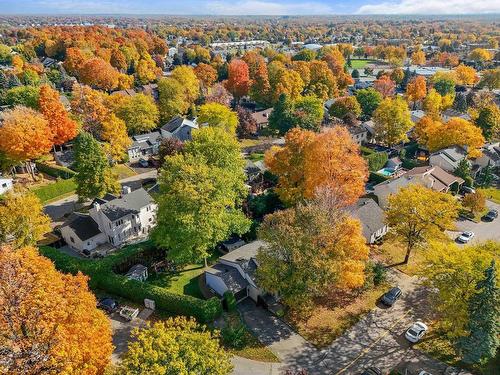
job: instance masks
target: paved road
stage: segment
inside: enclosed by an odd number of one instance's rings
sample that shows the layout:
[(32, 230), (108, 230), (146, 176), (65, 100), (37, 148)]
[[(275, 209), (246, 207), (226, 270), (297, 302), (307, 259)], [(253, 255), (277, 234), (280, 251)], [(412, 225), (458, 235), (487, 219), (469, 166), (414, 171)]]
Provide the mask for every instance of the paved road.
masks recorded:
[[(44, 212), (57, 224), (62, 221), (65, 215), (67, 215), (73, 212), (77, 209), (81, 207), (78, 203), (78, 196), (75, 194), (60, 200), (47, 204), (44, 208)], [(140, 187), (142, 181), (158, 177), (157, 176), (157, 170), (152, 170), (147, 172), (123, 179), (119, 181), (122, 185), (128, 185), (134, 188)]]
[(300, 336), (292, 331), (288, 326), (265, 311), (245, 304), (240, 308), (246, 322), (259, 339), (282, 360), (281, 366), (259, 363), (238, 358), (232, 361), (235, 365), (234, 374), (278, 374), (287, 369), (306, 369), (310, 375), (322, 374), (360, 374), (365, 367), (376, 366), (385, 371), (391, 370), (401, 362), (411, 362), (414, 368), (424, 369), (435, 375), (440, 374), (446, 369), (445, 365), (424, 355), (411, 347), (404, 337), (405, 330), (417, 319), (426, 320), (428, 311), (425, 307), (425, 290), (419, 286), (417, 280), (398, 271), (392, 271), (390, 277), (393, 285), (398, 285), (403, 291), (403, 297), (391, 308), (378, 306), (324, 350), (319, 350), (309, 344)]
[[(450, 232), (448, 233), (452, 239), (455, 239), (461, 232), (466, 231), (471, 231), (475, 233), (475, 237), (469, 242), (472, 244), (482, 242), (488, 240), (493, 240), (500, 241), (500, 218), (498, 218), (491, 222), (485, 222), (481, 221), (478, 223), (468, 220), (463, 219), (456, 223), (457, 231)], [(500, 213), (500, 204), (495, 203), (491, 201), (487, 201), (487, 206), (491, 209), (495, 209)]]

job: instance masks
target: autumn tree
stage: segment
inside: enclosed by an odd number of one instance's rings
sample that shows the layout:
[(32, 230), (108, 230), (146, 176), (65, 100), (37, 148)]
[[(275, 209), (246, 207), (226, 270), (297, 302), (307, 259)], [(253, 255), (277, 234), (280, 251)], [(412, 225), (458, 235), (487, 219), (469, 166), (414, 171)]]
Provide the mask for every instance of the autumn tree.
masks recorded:
[(476, 286), (484, 277), (484, 270), (490, 266), (492, 260), (497, 259), (500, 249), (498, 242), (489, 242), (468, 246), (461, 246), (448, 242), (431, 242), (429, 248), (423, 252), (422, 262), (418, 273), (431, 294), (429, 299), (431, 308), (440, 316), (438, 323), (439, 328), (445, 332), (447, 337), (454, 341), (468, 334), (469, 312), (469, 305), (471, 300), (477, 293)]
[(299, 204), (295, 207), (267, 215), (259, 231), (259, 238), (266, 242), (257, 253), (258, 266), (257, 277), (259, 284), (269, 292), (279, 294), (286, 305), (299, 311), (309, 307), (314, 297), (325, 295), (332, 288), (351, 289), (363, 286), (365, 263), (368, 257), (368, 251), (359, 221), (348, 216), (337, 208), (328, 210), (316, 204)]
[(103, 95), (98, 91), (86, 86), (74, 85), (73, 88), (71, 107), (73, 114), (81, 121), (83, 130), (91, 133), (95, 136), (98, 137), (101, 131), (101, 124), (109, 114), (109, 110), (104, 103)]
[(466, 66), (462, 64), (461, 64), (455, 68), (454, 71), (457, 79), (457, 83), (460, 84), (465, 85), (472, 86), (479, 82), (479, 78), (476, 71), (473, 67)]
[(424, 52), (423, 51), (419, 49), (419, 50), (414, 51), (411, 57), (412, 64), (417, 65), (425, 65), (426, 61), (426, 57)]
[(328, 65), (325, 61), (312, 61), (309, 66), (310, 68), (310, 79), (309, 84), (306, 89), (306, 93), (310, 95), (314, 95), (320, 99), (325, 100), (338, 96), (338, 88), (337, 81), (333, 74)]
[(382, 75), (379, 79), (375, 80), (373, 84), (374, 89), (380, 93), (384, 98), (389, 97), (394, 95), (395, 89), (395, 83), (391, 78), (386, 75)]
[(4, 243), (8, 242), (15, 248), (26, 246), (34, 246), (37, 242), (43, 238), (45, 234), (51, 231), (50, 222), (50, 218), (43, 213), (43, 207), (37, 196), (33, 193), (15, 188), (6, 194), (0, 204), (0, 243)]
[(269, 96), (271, 87), (269, 79), (268, 69), (266, 64), (263, 59), (259, 59), (256, 64), (255, 71), (250, 85), (249, 94), (252, 99), (256, 101), (256, 103), (263, 105), (267, 105), (270, 100)]
[(329, 110), (329, 114), (333, 116), (338, 118), (343, 119), (349, 114), (353, 114), (355, 117), (359, 117), (361, 113), (361, 107), (357, 100), (355, 96), (344, 96), (346, 97), (337, 98), (331, 106)]
[(462, 201), (462, 205), (465, 207), (470, 209), (472, 215), (477, 215), (475, 214), (480, 213), (485, 210), (486, 206), (486, 199), (484, 193), (478, 190), (476, 192), (468, 194), (465, 195)]
[(231, 356), (220, 345), (218, 333), (211, 331), (192, 320), (182, 317), (176, 317), (158, 322), (148, 327), (133, 331), (133, 341), (129, 342), (128, 347), (117, 373), (123, 375), (140, 375), (148, 373), (176, 375), (196, 373), (201, 374), (226, 375), (232, 371)]
[(383, 100), (373, 114), (373, 118), (375, 125), (375, 135), (378, 140), (390, 146), (391, 146), (399, 142), (407, 140), (407, 132), (411, 129), (412, 125), (411, 116), (406, 101), (399, 97), (394, 98), (387, 98)]
[(229, 107), (233, 101), (233, 97), (221, 83), (216, 83), (212, 88), (209, 93), (205, 98), (205, 102), (208, 103), (218, 103)]
[(211, 88), (217, 80), (218, 76), (217, 71), (210, 65), (203, 63), (201, 63), (194, 68), (195, 74), (202, 86), (202, 91), (206, 93), (210, 87)]
[(75, 181), (77, 185), (76, 192), (81, 200), (101, 197), (107, 193), (118, 193), (120, 188), (115, 176), (112, 173), (110, 169), (108, 159), (102, 147), (96, 139), (90, 134), (82, 131), (76, 139), (74, 150), (74, 168), (77, 173), (75, 177)]
[(500, 111), (499, 107), (494, 103), (492, 103), (481, 107), (478, 112), (478, 115), (475, 121), (476, 125), (481, 129), (486, 140), (490, 141), (500, 138)]
[(179, 66), (174, 69), (171, 74), (170, 78), (176, 80), (180, 85), (182, 89), (183, 97), (184, 102), (188, 103), (188, 107), (192, 105), (198, 98), (200, 94), (200, 85), (193, 68), (186, 66)]
[(182, 151), (185, 144), (177, 138), (172, 137), (170, 138), (163, 138), (159, 146), (158, 155), (159, 161), (161, 166), (164, 164), (165, 158), (169, 156), (174, 155)]
[(247, 138), (253, 135), (255, 135), (258, 129), (257, 122), (250, 111), (240, 106), (236, 110), (238, 117), (238, 125), (236, 131), (238, 138)]
[[(152, 96), (139, 93), (129, 97), (121, 96), (113, 110), (117, 117), (124, 121), (129, 134), (135, 134), (148, 132), (157, 127), (159, 119), (159, 112)], [(118, 95), (114, 96), (112, 94), (109, 98), (118, 97)]]
[(382, 100), (382, 95), (377, 91), (372, 88), (357, 90), (355, 94), (356, 99), (360, 105), (362, 110), (363, 115), (367, 117), (371, 117), (373, 113), (378, 107)]
[(107, 62), (99, 58), (91, 58), (84, 63), (80, 71), (79, 77), (82, 83), (100, 89), (107, 91), (110, 91), (116, 88), (118, 84), (119, 73)]
[(268, 66), (268, 74), (270, 87), (269, 94), (269, 103), (267, 104), (274, 105), (278, 101), (281, 95), (287, 95), (292, 100), (298, 99), (301, 95), (304, 89), (304, 82), (297, 71), (288, 69), (284, 64), (278, 61), (273, 61)]
[(248, 92), (250, 85), (249, 69), (247, 64), (242, 60), (235, 59), (230, 62), (228, 69), (228, 79), (226, 82), (226, 87), (230, 93), (234, 96), (237, 101), (242, 97), (248, 94)]
[(42, 114), (22, 106), (18, 106), (13, 109), (2, 112), (3, 118), (3, 122), (0, 128), (0, 151), (4, 152), (8, 157), (16, 161), (21, 162), (28, 161), (39, 157), (49, 152), (53, 144), (53, 135), (49, 124)]
[(285, 136), (285, 147), (275, 148), (266, 153), (265, 160), (270, 171), (278, 177), (278, 183), (276, 191), (284, 203), (292, 205), (304, 199), (313, 199), (318, 189), (327, 188), (333, 191), (337, 194), (339, 202), (345, 205), (353, 203), (363, 194), (364, 186), (367, 176), (367, 167), (364, 159), (360, 156), (358, 147), (352, 140), (347, 130), (341, 127), (336, 127), (322, 133), (316, 134), (306, 130), (292, 129)]
[(184, 98), (182, 85), (179, 82), (171, 78), (165, 78), (158, 81), (159, 98), (159, 102), (158, 104), (160, 117), (163, 122), (168, 122), (174, 117), (180, 115), (185, 115), (188, 111), (191, 105), (191, 103)]
[(2, 338), (2, 355), (0, 359), (0, 368), (7, 374), (77, 374), (94, 375), (103, 374), (110, 361), (113, 349), (110, 323), (104, 313), (96, 308), (96, 299), (87, 286), (87, 277), (79, 273), (75, 276), (58, 272), (50, 260), (39, 255), (35, 248), (23, 247), (15, 250), (5, 246), (0, 248), (0, 334)]
[(93, 55), (86, 53), (80, 49), (75, 47), (71, 47), (66, 49), (66, 57), (64, 61), (63, 65), (68, 74), (79, 77), (80, 71), (84, 65), (86, 61), (90, 59)]
[(485, 87), (489, 89), (490, 90), (492, 90), (500, 88), (500, 68), (496, 68), (494, 69), (486, 70), (482, 71), (482, 75), (479, 84), (480, 87)]
[(493, 56), (491, 52), (485, 49), (481, 48), (476, 48), (469, 54), (469, 58), (472, 60), (479, 62), (485, 62), (490, 60), (494, 57)]
[(386, 212), (386, 220), (391, 229), (406, 245), (406, 253), (403, 264), (407, 264), (413, 250), (430, 240), (442, 238), (445, 230), (449, 230), (454, 227), (454, 223), (458, 215), (459, 204), (454, 197), (448, 194), (435, 191), (418, 184), (414, 184), (403, 188), (396, 194), (389, 196), (389, 206)]
[(139, 60), (137, 64), (136, 69), (135, 76), (138, 82), (142, 84), (145, 84), (154, 80), (161, 75), (161, 69), (157, 67), (155, 62), (149, 54)]
[(153, 241), (160, 247), (169, 249), (168, 256), (181, 262), (199, 261), (207, 257), (210, 251), (220, 242), (228, 238), (232, 233), (243, 234), (249, 229), (249, 222), (240, 209), (243, 200), (247, 193), (244, 183), (245, 177), (243, 170), (244, 163), (239, 145), (234, 135), (218, 127), (206, 127), (193, 133), (193, 140), (185, 144), (183, 152), (166, 157), (159, 178), (160, 192), (158, 200), (157, 224), (152, 234)]
[(422, 76), (417, 76), (411, 80), (408, 84), (406, 88), (406, 93), (408, 102), (413, 104), (413, 108), (415, 109), (418, 102), (419, 102), (425, 98), (427, 93), (426, 79)]
[(102, 129), (100, 135), (101, 140), (106, 141), (102, 146), (107, 155), (109, 155), (112, 160), (117, 161), (122, 161), (125, 159), (128, 149), (132, 143), (131, 139), (127, 136), (127, 128), (125, 122), (114, 114), (112, 112), (102, 123)]
[(231, 133), (231, 134), (235, 134), (238, 123), (238, 118), (237, 113), (233, 111), (229, 108), (221, 104), (215, 103), (208, 103), (203, 105), (199, 108), (197, 122), (200, 124), (206, 124), (213, 127), (220, 127)]
[(78, 126), (76, 122), (70, 118), (68, 113), (64, 107), (60, 100), (59, 93), (48, 85), (43, 85), (40, 89), (39, 105), (40, 111), (44, 116), (47, 121), (52, 134), (52, 143), (56, 145), (61, 145), (77, 136)]
[(437, 72), (431, 77), (431, 81), (433, 84), (433, 88), (442, 96), (450, 95), (454, 95), (455, 93), (456, 80), (457, 80), (455, 73), (441, 72)]

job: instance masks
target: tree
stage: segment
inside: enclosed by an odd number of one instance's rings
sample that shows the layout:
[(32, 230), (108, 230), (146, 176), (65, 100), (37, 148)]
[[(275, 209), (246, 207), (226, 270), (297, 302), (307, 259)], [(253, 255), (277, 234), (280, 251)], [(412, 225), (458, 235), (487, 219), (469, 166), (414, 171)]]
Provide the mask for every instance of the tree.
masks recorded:
[(59, 273), (49, 259), (42, 257), (33, 247), (23, 247), (15, 250), (5, 246), (0, 248), (0, 334), (2, 338), (2, 355), (0, 359), (0, 368), (8, 374), (71, 374), (75, 373), (93, 375), (103, 374), (110, 361), (113, 348), (111, 338), (111, 329), (109, 321), (102, 311), (96, 309), (96, 299), (88, 289), (87, 282), (88, 278), (80, 273), (73, 275)]
[(372, 88), (357, 90), (355, 94), (357, 100), (361, 107), (364, 116), (371, 117), (373, 113), (377, 108), (382, 101), (382, 97), (380, 93)]
[(39, 93), (40, 91), (38, 87), (30, 86), (19, 86), (17, 87), (13, 87), (6, 91), (5, 96), (3, 101), (7, 105), (12, 106), (16, 106), (20, 105), (37, 110), (39, 102)]
[(159, 146), (158, 157), (159, 157), (160, 165), (162, 166), (164, 162), (166, 157), (169, 156), (174, 155), (182, 151), (184, 146), (183, 142), (177, 138), (173, 137), (171, 138), (163, 138)]
[(280, 211), (267, 215), (259, 231), (259, 238), (266, 242), (257, 253), (258, 264), (257, 277), (259, 284), (269, 292), (279, 294), (286, 305), (299, 311), (310, 306), (313, 297), (325, 295), (331, 288), (351, 289), (363, 286), (365, 263), (368, 257), (368, 249), (361, 231), (361, 224), (338, 209), (326, 209), (316, 204), (299, 204), (295, 207)]
[(226, 375), (232, 371), (231, 356), (220, 346), (218, 333), (213, 333), (205, 327), (200, 325), (193, 320), (182, 317), (177, 317), (158, 322), (149, 327), (133, 331), (133, 341), (129, 342), (128, 349), (118, 370), (118, 374), (129, 375), (153, 374), (164, 375), (203, 374)]
[(469, 54), (470, 59), (479, 62), (485, 62), (490, 60), (494, 57), (493, 56), (491, 52), (485, 49), (481, 48), (476, 48)]
[(407, 133), (413, 125), (407, 103), (400, 96), (395, 98), (387, 98), (383, 100), (375, 111), (373, 117), (375, 128), (376, 139), (390, 146), (398, 143), (399, 142), (407, 140)]
[(292, 129), (285, 136), (285, 147), (271, 149), (266, 153), (265, 161), (270, 171), (278, 177), (278, 184), (275, 190), (285, 204), (292, 205), (305, 199), (313, 199), (319, 189), (327, 188), (335, 192), (340, 203), (347, 205), (354, 203), (363, 193), (368, 173), (366, 163), (359, 153), (358, 147), (352, 140), (347, 130), (342, 127), (336, 127), (328, 131), (317, 134), (306, 130)]
[(242, 60), (234, 59), (229, 63), (228, 70), (228, 79), (226, 83), (226, 87), (230, 93), (234, 96), (237, 101), (242, 97), (248, 94), (248, 91), (250, 87), (250, 83), (249, 70), (248, 65)]
[(477, 283), (476, 288), (476, 294), (471, 297), (469, 303), (469, 321), (467, 327), (469, 334), (459, 340), (458, 345), (463, 357), (464, 362), (469, 363), (483, 363), (490, 359), (495, 357), (497, 350), (500, 345), (500, 326), (499, 322), (500, 314), (500, 294), (497, 285), (496, 264), (494, 259), (490, 265), (484, 272), (484, 278)]
[(247, 193), (244, 183), (246, 178), (243, 169), (244, 163), (238, 143), (234, 136), (220, 128), (206, 127), (193, 133), (193, 140), (185, 145), (183, 153), (166, 157), (159, 176), (160, 192), (158, 199), (157, 224), (152, 234), (152, 238), (156, 245), (168, 249), (169, 258), (182, 262), (198, 261), (208, 256), (208, 252), (220, 242), (228, 238), (232, 233), (243, 234), (249, 229), (249, 222), (239, 207)]
[(355, 96), (347, 96), (345, 97), (337, 98), (331, 106), (329, 110), (329, 114), (333, 116), (338, 118), (343, 119), (349, 114), (353, 114), (355, 117), (359, 117), (361, 113), (361, 107), (357, 100)]
[[(292, 100), (298, 99), (301, 95), (304, 89), (304, 81), (297, 71), (289, 69), (281, 62), (277, 61), (273, 61), (268, 66), (268, 74), (270, 86), (269, 97), (269, 104), (272, 105), (276, 104), (282, 94), (286, 95)], [(310, 71), (309, 73), (309, 80), (310, 78)]]
[(423, 108), (427, 115), (432, 117), (436, 119), (439, 119), (442, 111), (445, 109), (445, 105), (447, 104), (447, 100), (440, 94), (434, 89), (431, 89), (425, 98), (423, 102)]
[(482, 75), (481, 80), (479, 84), (480, 87), (486, 87), (490, 90), (492, 90), (500, 88), (500, 68), (496, 68), (494, 69), (486, 70), (482, 71)]
[(39, 105), (40, 111), (44, 116), (47, 121), (52, 134), (52, 142), (56, 145), (61, 145), (74, 138), (77, 134), (78, 130), (78, 126), (76, 122), (70, 118), (68, 114), (60, 100), (59, 93), (48, 85), (43, 85), (40, 89)]
[(192, 67), (186, 66), (179, 66), (174, 69), (171, 74), (171, 78), (175, 80), (180, 83), (182, 89), (183, 95), (183, 100), (188, 104), (188, 108), (197, 100), (200, 94), (200, 84)]
[(247, 138), (257, 133), (258, 128), (257, 123), (255, 119), (250, 111), (244, 108), (239, 106), (236, 111), (238, 116), (238, 125), (236, 131), (238, 138)]
[(161, 75), (161, 69), (159, 69), (154, 61), (148, 53), (147, 56), (140, 59), (137, 64), (136, 69), (135, 75), (138, 82), (142, 84), (145, 84), (156, 79), (157, 77)]
[(406, 87), (406, 91), (407, 99), (409, 103), (413, 103), (413, 108), (415, 109), (417, 103), (425, 98), (427, 93), (426, 80), (423, 76), (417, 76), (410, 81)]
[(358, 70), (356, 69), (354, 69), (351, 74), (352, 78), (356, 79), (360, 77), (360, 74)]
[(0, 44), (0, 64), (10, 65), (12, 61), (12, 48), (4, 44)]
[(86, 132), (81, 132), (76, 139), (74, 150), (74, 167), (77, 173), (75, 177), (75, 181), (77, 185), (76, 192), (81, 200), (87, 199), (91, 199), (104, 196), (107, 192), (114, 193), (119, 192), (120, 187), (110, 169), (107, 157), (102, 147), (92, 135)]
[(112, 113), (102, 123), (102, 129), (100, 135), (101, 139), (106, 142), (103, 146), (104, 151), (109, 155), (112, 160), (117, 161), (122, 161), (125, 157), (128, 149), (132, 143), (131, 139), (127, 136), (127, 130), (125, 122)]
[(102, 123), (109, 115), (109, 110), (104, 103), (103, 96), (99, 91), (93, 89), (88, 86), (74, 85), (73, 89), (71, 105), (72, 112), (75, 114), (82, 124), (83, 131), (84, 130), (91, 133), (96, 137), (98, 137), (101, 131)]
[(202, 85), (202, 91), (207, 92), (208, 89), (214, 85), (217, 80), (218, 76), (217, 71), (210, 65), (203, 63), (201, 63), (194, 68), (196, 76)]
[(260, 59), (257, 62), (257, 63), (249, 91), (249, 94), (252, 99), (256, 101), (256, 103), (266, 106), (269, 102), (269, 98), (271, 86), (270, 85), (268, 71), (267, 66), (264, 60)]
[(316, 52), (312, 50), (304, 48), (293, 56), (292, 59), (294, 61), (313, 61), (316, 57)]
[(393, 70), (390, 75), (391, 80), (392, 80), (397, 84), (401, 84), (404, 78), (404, 73), (403, 69), (399, 68), (397, 68)]
[(455, 92), (456, 78), (455, 73), (438, 72), (432, 76), (431, 80), (433, 84), (433, 88), (442, 96), (449, 95), (447, 94), (454, 95)]
[(473, 67), (466, 66), (462, 64), (458, 65), (454, 70), (457, 80), (458, 85), (459, 84), (471, 86), (475, 85), (479, 80), (479, 78), (476, 71)]
[(53, 144), (52, 142), (53, 136), (48, 123), (44, 117), (39, 113), (31, 109), (22, 106), (18, 106), (13, 109), (2, 112), (3, 118), (3, 123), (0, 129), (0, 151), (4, 152), (8, 157), (18, 162), (31, 160), (39, 157), (49, 152)]
[(217, 83), (211, 88), (210, 92), (205, 98), (206, 103), (218, 103), (229, 107), (230, 106), (233, 99), (232, 95), (227, 91), (223, 84), (219, 83)]
[(374, 89), (380, 93), (384, 98), (389, 97), (394, 95), (395, 89), (395, 83), (391, 78), (386, 75), (382, 75), (379, 79), (375, 80), (373, 84)]
[[(423, 258), (420, 268), (419, 276), (424, 280), (424, 285), (428, 287), (431, 294), (429, 300), (432, 308), (440, 317), (438, 325), (450, 339), (456, 340), (469, 334), (468, 325), (470, 320), (469, 305), (471, 300), (477, 293), (476, 285), (484, 278), (484, 272), (491, 264), (492, 260), (497, 259), (500, 249), (498, 242), (488, 242), (470, 246), (460, 247), (453, 243), (445, 242), (432, 242), (427, 250), (423, 251)], [(488, 302), (485, 307), (490, 306)]]
[(454, 222), (458, 216), (459, 205), (453, 196), (433, 190), (417, 184), (413, 184), (405, 188), (402, 188), (397, 194), (389, 196), (389, 207), (386, 213), (386, 221), (396, 235), (406, 243), (406, 253), (403, 264), (407, 264), (413, 250), (418, 246), (423, 244), (432, 239), (437, 239), (442, 237), (444, 231), (453, 228)]
[(294, 111), (294, 104), (286, 94), (281, 94), (278, 101), (274, 106), (272, 111), (269, 117), (269, 121), (268, 125), (270, 129), (277, 131), (280, 135), (286, 134), (291, 128), (295, 127), (295, 119), (293, 115)]
[(412, 64), (417, 65), (425, 65), (426, 61), (426, 57), (424, 52), (423, 51), (419, 49), (413, 53), (411, 58), (412, 62)]
[(479, 110), (478, 116), (475, 122), (477, 126), (481, 129), (486, 140), (490, 141), (496, 139), (500, 138), (500, 109), (496, 104), (492, 103), (482, 107)]
[(183, 94), (183, 89), (181, 84), (174, 79), (170, 78), (159, 79), (158, 85), (159, 95), (159, 101), (158, 106), (161, 119), (164, 122), (170, 121), (173, 117), (186, 114), (190, 107), (191, 103), (186, 100)]
[[(156, 128), (159, 120), (159, 112), (152, 96), (139, 93), (129, 97), (121, 97), (118, 104), (114, 109), (115, 115), (125, 122), (128, 133), (133, 134), (144, 133)], [(112, 94), (110, 98), (114, 97)]]
[(119, 74), (108, 62), (96, 57), (86, 61), (81, 68), (79, 75), (81, 82), (90, 86), (107, 91), (110, 91), (114, 89), (118, 86), (118, 80)]
[(215, 103), (209, 103), (202, 105), (199, 109), (197, 121), (201, 124), (206, 124), (210, 126), (216, 127), (220, 127), (224, 129), (232, 134), (235, 134), (238, 123), (238, 117), (236, 113), (227, 107), (221, 104)]
[(471, 165), (469, 161), (465, 158), (461, 160), (460, 160), (457, 167), (454, 171), (453, 173), (457, 176), (462, 178), (465, 182), (464, 184), (469, 187), (472, 187), (474, 181), (471, 175)]
[(66, 49), (66, 57), (63, 65), (67, 73), (74, 76), (79, 77), (79, 74), (86, 61), (90, 59), (91, 55), (90, 56), (82, 51), (80, 48), (71, 47)]
[(463, 93), (458, 93), (455, 98), (455, 100), (453, 106), (457, 111), (464, 113), (467, 111), (467, 104), (466, 95)]
[(330, 69), (328, 65), (325, 61), (312, 61), (310, 64), (310, 80), (309, 84), (306, 89), (306, 93), (317, 96), (319, 99), (324, 100), (338, 96), (338, 88), (337, 81), (335, 77)]
[(472, 215), (473, 214), (474, 215), (481, 212), (485, 210), (486, 206), (486, 199), (484, 195), (481, 191), (477, 191), (477, 192), (466, 194), (463, 199), (462, 204), (465, 207), (470, 209)]
[(43, 213), (43, 207), (39, 199), (32, 192), (15, 189), (15, 190), (8, 192), (0, 203), (0, 244), (8, 242), (15, 248), (34, 245), (43, 238), (45, 234), (51, 231), (50, 222), (50, 218)]
[(319, 98), (312, 96), (305, 96), (305, 97), (298, 98), (294, 104), (294, 108), (293, 115), (295, 119), (296, 126), (301, 128), (310, 130), (319, 131), (324, 117), (324, 113), (323, 102)]

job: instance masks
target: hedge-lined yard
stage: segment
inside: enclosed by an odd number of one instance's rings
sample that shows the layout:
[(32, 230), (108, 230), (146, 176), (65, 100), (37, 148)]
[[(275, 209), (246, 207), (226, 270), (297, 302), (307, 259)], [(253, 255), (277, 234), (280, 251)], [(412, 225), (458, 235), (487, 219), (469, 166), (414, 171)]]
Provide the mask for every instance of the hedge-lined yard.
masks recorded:
[(202, 322), (208, 322), (213, 320), (222, 313), (222, 307), (220, 301), (216, 298), (204, 300), (187, 295), (176, 294), (163, 287), (146, 282), (140, 282), (128, 279), (122, 275), (116, 274), (113, 270), (116, 266), (124, 262), (129, 258), (139, 256), (141, 252), (146, 251), (152, 246), (149, 242), (145, 242), (125, 248), (103, 259), (92, 260), (74, 258), (51, 247), (44, 246), (40, 248), (40, 252), (54, 262), (57, 269), (63, 272), (75, 274), (79, 271), (90, 277), (89, 286), (93, 289), (99, 289), (135, 302), (142, 304), (145, 298), (154, 300), (158, 310), (178, 315), (193, 316)]
[(69, 179), (61, 179), (53, 183), (33, 188), (32, 190), (35, 195), (43, 202), (41, 203), (46, 203), (57, 198), (61, 198), (74, 193), (76, 189), (76, 184), (73, 178)]

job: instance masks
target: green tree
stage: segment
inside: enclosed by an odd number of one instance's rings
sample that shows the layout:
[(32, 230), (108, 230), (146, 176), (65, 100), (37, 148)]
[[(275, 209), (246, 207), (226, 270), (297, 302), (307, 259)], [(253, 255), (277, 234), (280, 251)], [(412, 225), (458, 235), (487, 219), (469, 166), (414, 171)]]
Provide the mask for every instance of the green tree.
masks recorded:
[(469, 363), (482, 363), (494, 357), (500, 344), (500, 295), (496, 277), (496, 266), (495, 261), (492, 261), (490, 266), (484, 271), (484, 278), (477, 283), (476, 290), (476, 294), (472, 296), (469, 302), (469, 322), (467, 327), (469, 334), (459, 340), (458, 345), (463, 357), (464, 362)]
[(471, 167), (470, 163), (467, 159), (463, 158), (465, 159), (460, 160), (458, 165), (454, 172), (455, 175), (464, 179), (465, 183), (466, 186), (471, 187), (473, 186), (473, 179), (471, 175)]
[(76, 192), (81, 200), (101, 197), (107, 193), (118, 193), (120, 187), (109, 167), (109, 163), (105, 153), (102, 147), (96, 139), (90, 134), (82, 131), (76, 139), (74, 150), (74, 159), (75, 157), (74, 167), (77, 173), (75, 179), (77, 186)]
[(337, 98), (331, 106), (329, 110), (330, 115), (342, 119), (347, 118), (345, 117), (352, 114), (355, 118), (359, 117), (362, 111), (361, 107), (357, 100), (355, 96), (347, 96), (345, 97)]
[(295, 61), (311, 61), (315, 59), (317, 54), (316, 53), (315, 51), (307, 49), (304, 48), (292, 57), (292, 60)]
[(320, 129), (324, 114), (323, 102), (318, 98), (314, 96), (307, 96), (299, 98), (295, 101), (293, 114), (296, 121), (296, 126), (308, 130), (319, 131)]
[(31, 86), (17, 86), (19, 87), (14, 87), (7, 90), (4, 98), (4, 102), (6, 105), (15, 106), (20, 105), (34, 109), (38, 109), (39, 95), (39, 87)]
[(208, 256), (208, 252), (220, 242), (226, 239), (233, 233), (243, 234), (249, 229), (250, 223), (241, 210), (240, 207), (247, 193), (244, 183), (243, 160), (235, 137), (219, 128), (208, 127), (193, 133), (193, 141), (186, 143), (183, 153), (166, 157), (159, 176), (160, 192), (158, 199), (157, 225), (152, 235), (153, 239), (158, 246), (169, 249), (168, 256), (181, 262), (198, 261)]
[(294, 106), (293, 103), (286, 94), (281, 94), (278, 101), (273, 108), (273, 110), (269, 116), (269, 127), (277, 132), (282, 135), (295, 126), (295, 119), (293, 115)]
[(159, 112), (153, 98), (149, 95), (139, 93), (122, 101), (121, 101), (115, 110), (115, 114), (124, 121), (127, 127), (127, 131), (131, 134), (141, 133), (150, 131), (156, 127), (159, 119)]
[(363, 115), (367, 117), (371, 117), (373, 113), (377, 108), (382, 101), (382, 95), (377, 91), (372, 88), (357, 90), (355, 95), (357, 100), (361, 107)]
[(439, 75), (431, 80), (433, 80), (433, 86), (436, 91), (442, 96), (444, 96), (448, 94), (455, 94), (455, 81), (452, 76), (448, 75)]
[(357, 79), (355, 78), (359, 78), (360, 76), (360, 74), (358, 70), (356, 69), (354, 69), (351, 74), (351, 77)]
[(219, 127), (224, 129), (232, 134), (235, 134), (238, 123), (238, 118), (237, 113), (233, 111), (226, 106), (218, 103), (208, 103), (203, 105), (199, 108), (197, 122), (200, 124), (206, 124), (213, 127)]
[(133, 331), (134, 340), (129, 343), (128, 349), (118, 370), (118, 374), (125, 375), (140, 375), (144, 374), (171, 375), (201, 374), (226, 375), (232, 371), (231, 357), (220, 345), (218, 333), (213, 333), (205, 327), (198, 324), (193, 320), (182, 317), (178, 317), (155, 323), (149, 327)]
[(401, 97), (391, 98), (388, 97), (381, 102), (379, 106), (375, 111), (373, 117), (375, 125), (375, 133), (378, 140), (390, 146), (407, 140), (407, 133), (413, 126), (409, 109), (405, 100)]
[(0, 44), (0, 64), (5, 64), (10, 65), (12, 62), (12, 48), (4, 44)]
[(467, 106), (466, 95), (462, 93), (460, 93), (456, 95), (455, 100), (453, 105), (455, 109), (459, 111), (460, 112), (465, 113), (467, 110)]
[(168, 122), (175, 116), (187, 114), (191, 104), (184, 98), (182, 85), (174, 79), (170, 78), (165, 78), (158, 81), (159, 99), (158, 107), (162, 122)]
[(489, 141), (500, 138), (500, 109), (496, 104), (492, 103), (479, 109), (479, 113), (476, 121), (476, 125), (482, 129), (485, 139)]

